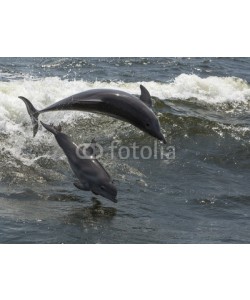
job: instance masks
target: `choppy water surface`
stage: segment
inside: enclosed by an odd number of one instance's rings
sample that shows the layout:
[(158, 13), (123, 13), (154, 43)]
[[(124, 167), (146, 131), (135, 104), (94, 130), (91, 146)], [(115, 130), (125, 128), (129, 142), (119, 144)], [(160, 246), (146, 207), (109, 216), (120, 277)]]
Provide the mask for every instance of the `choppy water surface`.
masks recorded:
[[(250, 243), (250, 73), (250, 58), (244, 58), (0, 58), (0, 243)], [(19, 95), (25, 96), (39, 109), (70, 95), (92, 88), (111, 88), (120, 89), (136, 95), (140, 94), (139, 84), (145, 85), (153, 97), (154, 109), (158, 116), (167, 139), (167, 146), (175, 146), (175, 159), (121, 159), (117, 155), (111, 160), (109, 148), (111, 142), (130, 147), (135, 141), (140, 148), (146, 145), (154, 147), (154, 139), (128, 124), (111, 118), (88, 113), (63, 111), (44, 114), (39, 118), (45, 122), (61, 123), (64, 131), (78, 144), (88, 142), (94, 138), (105, 148), (104, 155), (100, 160), (115, 180), (118, 191), (118, 204), (101, 197), (94, 198), (91, 193), (78, 190), (73, 186), (74, 178), (63, 153), (56, 143), (53, 136), (40, 127), (37, 137), (32, 137), (31, 123), (24, 104), (18, 99)], [(157, 142), (157, 149), (162, 146)]]

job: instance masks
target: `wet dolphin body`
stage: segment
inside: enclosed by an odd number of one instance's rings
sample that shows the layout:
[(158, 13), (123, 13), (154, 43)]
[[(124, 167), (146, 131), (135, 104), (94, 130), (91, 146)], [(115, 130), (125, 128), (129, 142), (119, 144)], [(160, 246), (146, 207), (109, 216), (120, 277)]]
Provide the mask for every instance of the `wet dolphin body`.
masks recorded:
[[(42, 122), (40, 123), (49, 131), (55, 135), (57, 142), (64, 152), (67, 157), (72, 170), (75, 174), (79, 181), (74, 182), (74, 185), (79, 189), (86, 191), (92, 191), (95, 195), (100, 195), (116, 203), (117, 189), (113, 184), (110, 176), (104, 168), (95, 157), (94, 155), (89, 152), (89, 156), (85, 157), (84, 159), (79, 156), (80, 150), (71, 140), (67, 135), (61, 132), (61, 127), (59, 126), (48, 125)], [(92, 144), (91, 147), (93, 149)]]
[(38, 130), (38, 118), (39, 114), (46, 112), (64, 110), (73, 110), (86, 111), (101, 114), (105, 114), (110, 116), (130, 123), (152, 136), (166, 143), (166, 141), (161, 131), (159, 122), (152, 109), (152, 102), (150, 94), (144, 86), (140, 85), (141, 93), (140, 99), (133, 95), (122, 91), (109, 89), (96, 89), (90, 90), (71, 96), (59, 101), (40, 111), (36, 110), (29, 100), (21, 96), (18, 97), (23, 100), (26, 105), (27, 109), (32, 121), (33, 127), (34, 137)]

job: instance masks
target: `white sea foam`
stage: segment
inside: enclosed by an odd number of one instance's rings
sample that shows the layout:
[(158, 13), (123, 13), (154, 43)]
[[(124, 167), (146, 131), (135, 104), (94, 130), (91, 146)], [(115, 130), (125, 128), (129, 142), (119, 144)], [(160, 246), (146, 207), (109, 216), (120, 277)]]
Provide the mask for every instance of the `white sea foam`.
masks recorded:
[[(196, 75), (181, 74), (172, 81), (167, 83), (149, 82), (126, 83), (122, 82), (88, 82), (81, 80), (73, 81), (63, 80), (57, 77), (49, 77), (42, 79), (33, 79), (27, 78), (23, 80), (13, 80), (9, 82), (0, 82), (0, 133), (8, 135), (4, 144), (5, 151), (9, 150), (15, 158), (22, 157), (25, 161), (25, 156), (21, 151), (28, 139), (34, 144), (41, 142), (41, 137), (38, 139), (32, 139), (32, 131), (30, 119), (25, 105), (17, 96), (23, 96), (29, 99), (37, 109), (41, 109), (55, 102), (73, 94), (94, 88), (111, 88), (123, 90), (133, 94), (140, 94), (139, 84), (144, 84), (153, 96), (163, 99), (180, 99), (185, 100), (191, 98), (195, 98), (199, 101), (203, 101), (213, 105), (219, 103), (230, 102), (245, 103), (250, 100), (250, 87), (248, 83), (242, 79), (231, 77), (213, 77), (201, 78)], [(46, 122), (57, 121), (69, 123), (78, 118), (88, 117), (89, 113), (75, 112), (68, 111), (67, 113), (61, 112), (44, 114), (42, 119)], [(45, 135), (43, 143), (52, 143), (53, 139), (52, 135)], [(14, 143), (18, 143), (19, 147), (13, 147)], [(24, 123), (30, 124), (30, 126), (23, 126)], [(32, 158), (29, 156), (26, 163)]]
[(181, 99), (196, 98), (197, 100), (204, 101), (210, 104), (220, 103), (227, 102), (247, 102), (250, 98), (250, 88), (249, 84), (245, 81), (239, 78), (231, 77), (217, 77), (213, 76), (205, 78), (201, 78), (196, 75), (192, 75), (182, 74), (176, 78), (172, 83), (162, 85), (161, 92), (157, 95), (161, 98), (176, 98)]
[[(146, 82), (131, 83), (117, 82), (87, 82), (82, 80), (74, 81), (62, 80), (56, 77), (52, 77), (36, 80), (27, 79), (8, 82), (0, 82), (0, 130), (5, 130), (8, 126), (2, 121), (12, 121), (17, 127), (21, 120), (29, 122), (29, 117), (25, 106), (18, 96), (22, 95), (29, 99), (38, 110), (63, 98), (82, 91), (94, 88), (109, 88), (120, 89), (135, 94), (140, 94), (139, 84), (144, 84), (150, 92), (152, 96), (155, 96), (161, 99), (183, 99), (196, 98), (197, 100), (204, 101), (211, 104), (215, 103), (232, 102), (246, 102), (250, 100), (250, 87), (248, 83), (241, 79), (233, 77), (213, 77), (201, 78), (196, 75), (182, 74), (169, 83)], [(77, 113), (71, 112), (60, 114), (64, 119), (63, 121), (67, 122), (67, 117), (75, 117)], [(83, 114), (80, 115), (88, 115), (87, 113)]]

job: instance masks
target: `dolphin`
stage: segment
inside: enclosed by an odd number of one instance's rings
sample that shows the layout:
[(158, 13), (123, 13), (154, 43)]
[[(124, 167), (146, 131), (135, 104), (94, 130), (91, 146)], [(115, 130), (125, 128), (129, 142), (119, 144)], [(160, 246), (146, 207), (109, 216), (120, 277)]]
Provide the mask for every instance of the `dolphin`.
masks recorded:
[(76, 94), (59, 101), (39, 111), (35, 108), (29, 100), (22, 96), (18, 97), (24, 101), (33, 124), (33, 136), (35, 136), (38, 130), (38, 118), (39, 114), (52, 111), (67, 110), (75, 110), (92, 112), (93, 113), (104, 114), (132, 124), (143, 131), (165, 143), (167, 143), (163, 134), (162, 134), (159, 122), (156, 116), (152, 110), (152, 102), (150, 94), (144, 86), (140, 85), (141, 93), (140, 98), (123, 91), (110, 89), (95, 89)]
[(116, 203), (117, 190), (115, 186), (113, 185), (111, 177), (100, 163), (95, 157), (93, 150), (95, 146), (94, 142), (86, 149), (85, 154), (85, 158), (81, 149), (75, 145), (67, 135), (61, 132), (61, 126), (47, 125), (41, 121), (41, 124), (49, 131), (54, 134), (55, 138), (67, 157), (72, 170), (78, 179), (74, 184), (76, 188), (86, 191), (92, 191), (96, 195), (100, 195)]

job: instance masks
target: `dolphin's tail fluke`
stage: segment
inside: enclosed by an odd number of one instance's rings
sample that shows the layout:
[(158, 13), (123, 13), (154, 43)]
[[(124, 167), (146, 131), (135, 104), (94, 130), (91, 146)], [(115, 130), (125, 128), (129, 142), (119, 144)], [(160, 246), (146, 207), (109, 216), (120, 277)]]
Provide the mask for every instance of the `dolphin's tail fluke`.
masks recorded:
[(47, 130), (55, 135), (62, 131), (61, 125), (57, 126), (55, 126), (52, 124), (49, 125), (44, 123), (41, 121), (40, 121), (44, 128), (48, 129)]
[(33, 128), (33, 136), (34, 138), (38, 130), (38, 119), (39, 113), (28, 99), (24, 98), (26, 97), (19, 96), (18, 98), (20, 98), (25, 104), (27, 108), (27, 110), (30, 116), (32, 122)]

